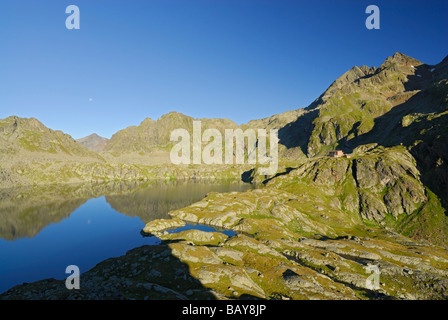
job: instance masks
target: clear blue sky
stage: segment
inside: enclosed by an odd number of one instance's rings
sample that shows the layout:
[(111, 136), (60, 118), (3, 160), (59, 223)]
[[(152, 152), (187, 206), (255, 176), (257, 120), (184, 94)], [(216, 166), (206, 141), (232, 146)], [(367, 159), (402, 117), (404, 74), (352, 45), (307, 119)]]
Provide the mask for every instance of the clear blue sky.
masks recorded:
[[(174, 110), (198, 118), (229, 118), (240, 124), (282, 112), (308, 106), (338, 77), (354, 65), (378, 66), (397, 50), (432, 65), (438, 63), (448, 54), (448, 0), (411, 1), (379, 0), (300, 1), (272, 0), (84, 0), (0, 0), (0, 119), (12, 115), (37, 118), (50, 128), (63, 131), (78, 139), (94, 132), (109, 138), (115, 132), (130, 125), (138, 125), (146, 116), (156, 120), (163, 114)], [(81, 30), (68, 30), (65, 26), (65, 8), (71, 4), (77, 5), (81, 13)], [(381, 10), (381, 30), (367, 30), (365, 9), (370, 4), (376, 4)]]

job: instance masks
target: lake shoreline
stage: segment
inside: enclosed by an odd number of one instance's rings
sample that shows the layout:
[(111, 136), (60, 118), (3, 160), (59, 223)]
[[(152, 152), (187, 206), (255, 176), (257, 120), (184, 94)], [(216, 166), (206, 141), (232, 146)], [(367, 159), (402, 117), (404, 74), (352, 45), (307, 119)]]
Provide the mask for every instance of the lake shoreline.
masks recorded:
[[(147, 222), (160, 218), (169, 218), (168, 211), (185, 206), (203, 198), (208, 192), (242, 190), (253, 187), (249, 184), (211, 181), (179, 181), (137, 182), (127, 182), (66, 184), (20, 187), (0, 190), (0, 252), (4, 258), (0, 266), (0, 270), (4, 280), (2, 287), (16, 278), (20, 280), (20, 272), (33, 274), (32, 279), (21, 281), (31, 282), (37, 280), (40, 269), (47, 270), (45, 278), (53, 272), (57, 273), (59, 278), (63, 278), (66, 264), (78, 263), (83, 271), (90, 269), (97, 263), (112, 256), (122, 255), (132, 248), (152, 242), (152, 240), (143, 238), (140, 232)], [(95, 256), (103, 257), (92, 265)], [(75, 248), (75, 256), (69, 254)], [(58, 251), (68, 251), (61, 255)]]

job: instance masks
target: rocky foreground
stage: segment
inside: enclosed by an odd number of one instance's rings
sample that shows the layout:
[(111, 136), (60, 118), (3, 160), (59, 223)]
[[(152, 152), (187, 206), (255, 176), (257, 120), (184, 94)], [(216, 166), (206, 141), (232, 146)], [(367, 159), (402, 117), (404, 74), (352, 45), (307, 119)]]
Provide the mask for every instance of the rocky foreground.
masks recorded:
[[(448, 252), (438, 231), (442, 232), (446, 218), (442, 212), (438, 226), (425, 233), (431, 225), (425, 224), (427, 211), (436, 217), (439, 204), (422, 184), (412, 156), (403, 148), (378, 148), (361, 155), (354, 155), (351, 159), (318, 158), (306, 161), (264, 181), (265, 186), (244, 192), (210, 193), (204, 199), (185, 208), (168, 212), (172, 218), (150, 221), (142, 231), (161, 239), (161, 245), (137, 247), (121, 257), (108, 259), (81, 276), (81, 290), (67, 290), (64, 281), (46, 280), (14, 287), (2, 295), (1, 299), (329, 299), (448, 299)], [(230, 237), (220, 232), (207, 232), (193, 229), (176, 232), (166, 230), (181, 227), (187, 223), (205, 224), (232, 230), (237, 234)], [(430, 244), (439, 241), (439, 245)]]
[[(370, 237), (349, 236), (332, 239), (301, 238), (297, 241), (288, 237), (263, 241), (242, 234), (229, 238), (221, 233), (190, 230), (163, 237), (170, 240), (161, 245), (145, 246), (131, 250), (124, 256), (106, 260), (81, 276), (81, 290), (67, 290), (64, 282), (51, 279), (16, 287), (1, 295), (2, 299), (233, 299), (447, 299), (448, 277), (448, 254), (439, 248), (418, 244), (396, 234), (371, 230)], [(379, 288), (372, 287), (368, 279), (373, 273), (366, 268), (370, 265), (375, 265), (380, 269)]]

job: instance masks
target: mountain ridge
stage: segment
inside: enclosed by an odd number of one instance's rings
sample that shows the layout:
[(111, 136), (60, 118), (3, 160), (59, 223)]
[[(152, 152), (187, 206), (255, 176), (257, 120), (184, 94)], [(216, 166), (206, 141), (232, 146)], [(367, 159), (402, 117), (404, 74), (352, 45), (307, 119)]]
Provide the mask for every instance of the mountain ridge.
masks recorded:
[[(230, 119), (197, 119), (175, 111), (163, 115), (156, 120), (145, 118), (139, 125), (131, 126), (118, 131), (108, 141), (94, 142), (90, 148), (97, 148), (94, 152), (80, 145), (87, 137), (75, 140), (62, 132), (49, 129), (36, 119), (22, 120), (17, 117), (9, 117), (0, 121), (0, 149), (4, 148), (3, 157), (14, 162), (14, 154), (24, 152), (34, 155), (56, 157), (61, 154), (73, 161), (84, 158), (91, 162), (137, 165), (169, 165), (169, 151), (173, 144), (168, 138), (172, 129), (183, 128), (191, 133), (193, 120), (201, 120), (203, 130), (210, 128), (216, 128), (222, 132), (226, 129), (278, 129), (279, 137), (279, 156), (286, 161), (292, 161), (326, 155), (329, 151), (339, 148), (349, 153), (363, 145), (379, 144), (388, 147), (404, 143), (419, 160), (419, 150), (427, 149), (442, 155), (428, 157), (420, 155), (419, 166), (426, 167), (429, 173), (433, 164), (442, 163), (438, 168), (444, 168), (448, 160), (442, 147), (446, 134), (443, 130), (443, 122), (448, 101), (447, 79), (448, 75), (448, 57), (436, 65), (427, 65), (402, 53), (398, 52), (388, 58), (378, 67), (354, 66), (339, 77), (313, 102), (306, 108), (288, 111), (265, 118), (250, 121), (239, 126)], [(419, 147), (414, 142), (423, 140)], [(98, 138), (90, 134), (90, 138)], [(19, 124), (21, 129), (16, 132)]]
[(99, 152), (101, 152), (105, 147), (109, 140), (109, 139), (102, 137), (95, 133), (94, 133), (85, 137), (75, 140), (79, 143), (83, 145), (88, 149), (92, 151)]

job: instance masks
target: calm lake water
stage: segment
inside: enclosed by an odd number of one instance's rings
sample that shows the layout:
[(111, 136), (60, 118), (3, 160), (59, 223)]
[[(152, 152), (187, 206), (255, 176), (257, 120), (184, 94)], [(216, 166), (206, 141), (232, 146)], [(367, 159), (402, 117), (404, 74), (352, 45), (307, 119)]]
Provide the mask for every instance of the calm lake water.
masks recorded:
[[(68, 185), (20, 188), (0, 190), (0, 294), (15, 285), (47, 278), (64, 279), (69, 275), (64, 272), (68, 265), (77, 265), (80, 269), (81, 273), (87, 271), (105, 259), (123, 255), (130, 249), (147, 244), (156, 244), (160, 242), (156, 237), (144, 237), (139, 233), (147, 222), (161, 218), (169, 218), (168, 211), (184, 207), (203, 198), (210, 191), (220, 192), (241, 191), (249, 189), (252, 185), (209, 182), (172, 182), (154, 184), (124, 183)], [(203, 227), (205, 231), (214, 229)]]

